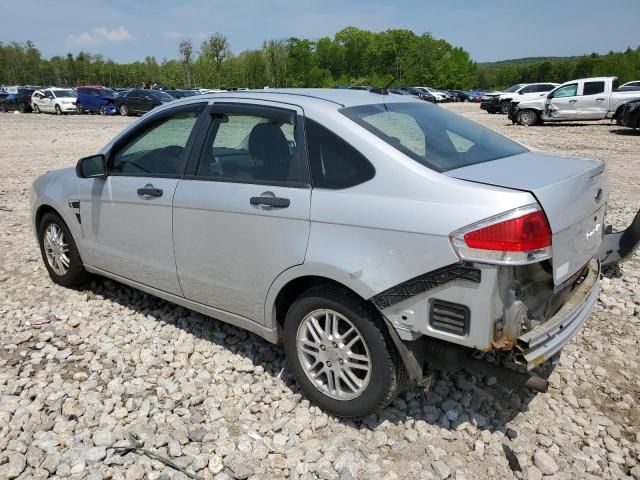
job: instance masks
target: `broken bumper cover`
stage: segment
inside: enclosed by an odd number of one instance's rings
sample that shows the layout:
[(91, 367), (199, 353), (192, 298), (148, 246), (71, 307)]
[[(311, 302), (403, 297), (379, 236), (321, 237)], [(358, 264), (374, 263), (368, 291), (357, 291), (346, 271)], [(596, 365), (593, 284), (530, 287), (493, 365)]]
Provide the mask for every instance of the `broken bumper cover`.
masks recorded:
[(516, 361), (530, 370), (538, 366), (557, 353), (575, 336), (586, 320), (597, 300), (600, 291), (599, 280), (600, 269), (598, 260), (592, 259), (588, 265), (588, 272), (581, 282), (575, 289), (567, 301), (554, 316), (547, 321), (521, 336), (517, 340), (517, 348)]
[(638, 211), (633, 221), (625, 231), (615, 233), (609, 232), (604, 235), (599, 255), (600, 261), (603, 266), (610, 266), (615, 265), (631, 258), (634, 252), (640, 246), (640, 211)]

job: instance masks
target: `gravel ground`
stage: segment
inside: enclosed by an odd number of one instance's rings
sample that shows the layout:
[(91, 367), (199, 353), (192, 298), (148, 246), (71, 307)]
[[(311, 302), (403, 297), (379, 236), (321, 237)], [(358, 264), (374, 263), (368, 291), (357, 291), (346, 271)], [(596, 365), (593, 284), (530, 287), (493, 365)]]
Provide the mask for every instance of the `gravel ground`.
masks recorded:
[[(415, 388), (385, 410), (360, 421), (343, 421), (326, 415), (303, 398), (285, 368), (283, 352), (255, 336), (109, 281), (99, 279), (80, 291), (55, 286), (47, 277), (31, 229), (28, 201), (31, 181), (46, 170), (73, 164), (81, 156), (90, 154), (132, 120), (119, 118), (0, 114), (0, 353), (0, 478), (184, 478), (188, 475), (137, 452), (120, 454), (109, 447), (140, 444), (198, 478), (430, 479), (549, 478), (640, 478), (640, 256), (636, 255), (619, 273), (603, 277), (601, 298), (582, 332), (566, 347), (550, 379), (550, 392), (535, 395), (458, 371), (436, 373), (427, 392)], [(628, 223), (640, 206), (640, 136), (605, 122), (525, 128), (511, 125), (504, 116), (485, 114), (476, 104), (446, 106), (534, 148), (598, 158), (607, 161), (612, 187), (609, 221), (618, 226)]]

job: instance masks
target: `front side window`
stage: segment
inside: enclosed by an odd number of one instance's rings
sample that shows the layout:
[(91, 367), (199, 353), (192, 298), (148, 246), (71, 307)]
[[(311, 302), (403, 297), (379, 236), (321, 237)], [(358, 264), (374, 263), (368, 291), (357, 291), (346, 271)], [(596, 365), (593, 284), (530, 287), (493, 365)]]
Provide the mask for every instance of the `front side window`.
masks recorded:
[(117, 175), (140, 176), (178, 176), (182, 174), (183, 154), (189, 138), (199, 115), (198, 111), (179, 112), (171, 116), (163, 118), (153, 123), (120, 147), (112, 158), (110, 173)]
[(538, 87), (535, 85), (532, 85), (525, 87), (519, 92), (523, 94), (532, 93), (536, 92)]
[(584, 82), (583, 93), (584, 96), (589, 95), (594, 95), (599, 94), (604, 92), (605, 88), (605, 81), (597, 81), (593, 82)]
[(57, 90), (53, 91), (54, 96), (57, 98), (76, 98), (76, 94), (73, 90), (69, 89), (64, 89), (66, 90)]
[(195, 175), (212, 180), (231, 181), (240, 183), (292, 184), (301, 182), (304, 177), (298, 159), (299, 147), (296, 142), (295, 127), (292, 119), (288, 121), (268, 114), (230, 113), (215, 112), (212, 116), (212, 120)]
[(571, 84), (558, 88), (553, 94), (553, 98), (573, 97), (577, 95), (577, 90), (578, 84)]
[(499, 134), (462, 117), (439, 107), (422, 103), (390, 103), (366, 105), (340, 109), (343, 114), (398, 150), (426, 167), (441, 172), (524, 153), (527, 149)]

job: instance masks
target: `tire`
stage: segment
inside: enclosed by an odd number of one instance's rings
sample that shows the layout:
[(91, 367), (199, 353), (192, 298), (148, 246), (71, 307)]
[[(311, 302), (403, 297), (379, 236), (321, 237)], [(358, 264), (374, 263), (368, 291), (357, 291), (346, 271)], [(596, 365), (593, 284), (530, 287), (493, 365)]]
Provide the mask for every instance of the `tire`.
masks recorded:
[(34, 113), (38, 114), (41, 113), (41, 112), (38, 105), (34, 103), (33, 108)]
[(119, 108), (119, 111), (122, 116), (127, 116), (129, 115), (129, 111), (127, 106), (125, 105), (127, 104), (121, 104)]
[(26, 107), (24, 103), (19, 103), (17, 107), (18, 112), (21, 113), (26, 113)]
[(62, 115), (61, 107), (60, 106), (56, 104), (55, 107), (55, 111), (56, 115)]
[(78, 102), (76, 105), (77, 112), (80, 114), (84, 114), (84, 109), (82, 104)]
[(505, 101), (501, 103), (499, 107), (499, 110), (501, 114), (508, 114), (510, 102), (506, 101)]
[(0, 112), (5, 113), (7, 112), (6, 105), (5, 107), (4, 103), (1, 103), (0, 106)]
[[(39, 225), (38, 232), (38, 238), (41, 254), (46, 268), (52, 281), (57, 284), (66, 287), (73, 287), (86, 282), (90, 275), (84, 270), (81, 259), (74, 240), (68, 228), (65, 223), (57, 214), (51, 213), (46, 213), (43, 217)], [(50, 259), (55, 255), (47, 253), (50, 249), (49, 244), (45, 237), (48, 233), (57, 232), (62, 235), (61, 242), (57, 247), (62, 247), (68, 261), (68, 265), (64, 270), (64, 263), (57, 263)]]
[(540, 119), (538, 113), (534, 110), (520, 110), (517, 115), (517, 122), (522, 125), (529, 126), (536, 125)]
[[(296, 299), (287, 312), (283, 331), (285, 352), (289, 368), (307, 398), (325, 411), (344, 418), (362, 417), (388, 405), (408, 383), (406, 369), (389, 335), (386, 325), (376, 310), (369, 304), (348, 291), (331, 286), (318, 286), (309, 290)], [(316, 325), (323, 326), (328, 317), (337, 319), (339, 335), (312, 328), (312, 315), (316, 320)], [(331, 367), (335, 373), (349, 371), (352, 375), (344, 374), (352, 384), (350, 385), (334, 373), (325, 373)], [(330, 375), (334, 380), (334, 390), (330, 386)], [(363, 363), (369, 366), (367, 373), (362, 368)], [(360, 366), (352, 369), (341, 365)], [(318, 376), (315, 382), (310, 379), (312, 375)], [(309, 347), (310, 343), (320, 347)], [(306, 349), (300, 348), (306, 343)]]

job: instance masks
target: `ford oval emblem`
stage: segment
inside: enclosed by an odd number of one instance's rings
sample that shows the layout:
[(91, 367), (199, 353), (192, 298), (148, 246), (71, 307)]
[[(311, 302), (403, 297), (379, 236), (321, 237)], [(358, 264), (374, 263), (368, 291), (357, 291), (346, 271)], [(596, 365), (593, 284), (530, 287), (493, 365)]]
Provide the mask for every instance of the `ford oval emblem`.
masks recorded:
[(602, 198), (603, 192), (601, 188), (598, 188), (595, 194), (594, 198), (596, 203), (600, 203), (600, 202)]

